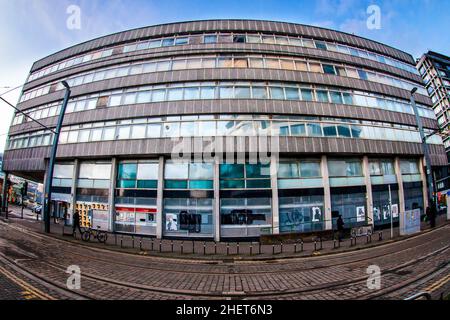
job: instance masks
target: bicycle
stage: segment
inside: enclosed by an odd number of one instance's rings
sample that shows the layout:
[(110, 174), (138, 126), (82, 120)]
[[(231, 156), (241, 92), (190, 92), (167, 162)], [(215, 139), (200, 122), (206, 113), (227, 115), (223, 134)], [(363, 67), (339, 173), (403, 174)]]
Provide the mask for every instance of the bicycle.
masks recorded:
[(81, 236), (82, 240), (86, 242), (90, 241), (92, 235), (93, 238), (98, 240), (98, 242), (103, 243), (104, 243), (108, 240), (107, 239), (108, 236), (106, 231), (101, 231), (99, 226), (98, 229), (94, 229), (87, 227), (89, 228), (83, 228), (85, 229)]

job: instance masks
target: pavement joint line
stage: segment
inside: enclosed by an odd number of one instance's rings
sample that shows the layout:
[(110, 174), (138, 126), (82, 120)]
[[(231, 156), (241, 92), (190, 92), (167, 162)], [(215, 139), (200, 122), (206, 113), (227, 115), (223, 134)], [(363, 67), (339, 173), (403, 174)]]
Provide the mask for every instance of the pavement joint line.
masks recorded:
[[(397, 240), (388, 240), (384, 243), (371, 245), (362, 247), (357, 247), (351, 250), (344, 250), (340, 252), (326, 252), (321, 255), (297, 256), (287, 256), (282, 258), (278, 257), (276, 258), (272, 257), (244, 259), (241, 257), (236, 257), (230, 258), (236, 261), (248, 262), (257, 261), (282, 261), (299, 259), (299, 260), (319, 258), (330, 256), (334, 256), (338, 257), (341, 255), (355, 254), (361, 251), (383, 246), (392, 246), (399, 242), (406, 241), (404, 242), (410, 241), (418, 237), (422, 237), (429, 233), (442, 228), (446, 228), (450, 226), (450, 222), (446, 221), (443, 224), (433, 229), (426, 229), (417, 234), (403, 236)], [(26, 227), (12, 225), (1, 220), (0, 223), (18, 229), (22, 229), (22, 232), (33, 233), (35, 237), (39, 238), (46, 237), (88, 248), (102, 252), (113, 252), (126, 255), (143, 256), (136, 253), (129, 252), (105, 248), (100, 248), (77, 242), (73, 240), (63, 239), (52, 234), (44, 234)], [(202, 262), (206, 261), (197, 257), (177, 257), (161, 255), (148, 255), (148, 256), (167, 259), (171, 259), (181, 261), (194, 261)], [(209, 258), (213, 259), (215, 258), (211, 257)], [(220, 258), (215, 260), (221, 260)]]
[[(343, 280), (336, 281), (332, 283), (326, 283), (314, 286), (308, 288), (258, 292), (244, 292), (243, 294), (239, 292), (230, 292), (228, 295), (213, 293), (200, 292), (192, 290), (186, 290), (162, 288), (139, 284), (134, 284), (103, 277), (94, 275), (84, 272), (83, 276), (95, 281), (102, 282), (119, 286), (141, 290), (157, 292), (167, 294), (177, 294), (190, 296), (209, 297), (240, 297), (244, 295), (247, 297), (255, 297), (268, 296), (276, 294), (278, 296), (290, 294), (312, 292), (314, 291), (358, 283), (367, 280), (367, 276), (356, 278), (349, 281)], [(383, 273), (391, 273), (399, 269), (412, 265), (417, 262), (425, 260), (434, 255), (449, 249), (450, 245), (445, 246), (417, 259), (411, 260), (403, 264), (390, 269)], [(422, 273), (411, 281), (406, 281), (406, 285), (404, 282), (399, 285), (395, 286), (401, 288), (407, 286), (407, 285), (435, 272), (441, 268), (439, 267), (431, 272)], [(49, 262), (42, 262), (56, 269), (64, 271), (66, 270), (64, 268), (56, 264)], [(384, 290), (388, 293), (394, 291), (390, 288)], [(366, 297), (373, 298), (371, 294), (364, 296)], [(374, 295), (378, 296), (379, 294)]]
[(42, 300), (56, 300), (55, 298), (50, 295), (43, 292), (40, 289), (36, 288), (30, 284), (19, 278), (4, 268), (4, 267), (0, 266), (0, 272), (12, 281), (24, 289), (25, 291), (30, 293), (38, 298)]
[[(152, 269), (160, 271), (165, 269), (147, 267), (149, 266), (142, 266), (134, 264), (126, 263), (116, 263), (124, 266), (128, 266), (135, 267), (143, 269)], [(301, 269), (302, 271), (316, 269), (320, 268), (329, 267), (330, 265), (325, 266), (318, 266), (307, 268)], [(353, 260), (350, 264), (353, 264), (367, 260), (367, 258), (361, 258), (363, 259)], [(73, 254), (90, 259), (93, 258), (82, 254), (78, 253), (71, 253)], [(343, 262), (341, 263), (337, 263), (331, 266), (349, 265), (348, 262)], [(374, 256), (369, 257), (372, 259), (383, 256), (388, 255), (385, 253)], [(408, 248), (401, 250), (402, 253), (408, 250), (412, 250), (417, 248), (417, 246), (415, 247)], [(278, 261), (282, 261), (286, 262), (291, 263), (293, 259), (281, 259)], [(108, 262), (107, 260), (99, 258), (94, 258), (99, 261), (103, 261)], [(178, 273), (183, 273), (183, 271), (173, 270), (171, 272)], [(272, 271), (270, 272), (266, 271), (265, 274), (270, 273), (277, 273), (277, 271)], [(217, 274), (229, 274), (226, 272), (217, 272)], [(291, 272), (298, 271), (300, 269), (292, 269)], [(392, 253), (387, 254), (397, 254), (400, 250)], [(108, 253), (116, 252), (112, 250), (108, 250)], [(50, 237), (53, 239), (58, 240), (58, 238)], [(242, 274), (250, 274), (250, 272), (246, 273), (239, 273)], [(40, 239), (39, 233), (36, 237)], [(424, 243), (420, 245), (427, 245)], [(251, 272), (253, 274), (258, 272)], [(194, 272), (197, 273), (203, 273), (201, 272)], [(189, 262), (192, 260), (188, 260)], [(273, 260), (270, 261), (273, 262)]]
[(68, 296), (74, 299), (78, 298), (87, 299), (85, 298), (92, 299), (92, 297), (85, 297), (84, 295), (73, 292), (64, 287), (57, 283), (51, 280), (43, 278), (34, 272), (28, 270), (26, 271), (21, 268), (20, 265), (0, 252), (0, 260), (7, 265), (12, 269), (17, 272), (37, 282), (38, 282), (44, 286), (49, 288), (63, 295)]

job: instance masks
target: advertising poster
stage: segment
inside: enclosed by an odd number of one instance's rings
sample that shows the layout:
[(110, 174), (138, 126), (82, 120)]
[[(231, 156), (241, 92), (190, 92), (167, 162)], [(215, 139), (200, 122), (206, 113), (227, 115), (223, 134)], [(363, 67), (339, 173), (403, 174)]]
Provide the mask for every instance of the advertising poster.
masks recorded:
[(399, 216), (398, 208), (398, 204), (392, 204), (391, 207), (392, 213), (392, 217), (394, 218), (398, 218)]
[(176, 214), (166, 214), (166, 231), (178, 231), (177, 216)]
[(356, 212), (357, 222), (364, 222), (366, 220), (365, 215), (365, 207), (361, 206), (362, 207), (356, 207)]
[(321, 219), (322, 215), (321, 210), (319, 207), (312, 207), (312, 221), (315, 222), (319, 222), (323, 219)]
[(410, 210), (403, 212), (404, 222), (403, 226), (400, 230), (400, 234), (403, 235), (413, 234), (419, 232), (420, 232), (420, 213), (421, 215), (420, 209), (413, 209), (415, 210)]

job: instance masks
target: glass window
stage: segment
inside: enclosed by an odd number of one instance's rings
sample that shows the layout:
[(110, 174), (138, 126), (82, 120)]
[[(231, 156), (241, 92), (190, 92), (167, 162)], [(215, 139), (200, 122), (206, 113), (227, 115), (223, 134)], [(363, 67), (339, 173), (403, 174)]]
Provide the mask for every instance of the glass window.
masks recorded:
[(189, 179), (194, 180), (206, 180), (213, 179), (214, 172), (213, 168), (213, 164), (209, 163), (192, 163), (190, 164), (189, 173)]
[(139, 92), (137, 95), (137, 103), (149, 103), (151, 100), (151, 92), (149, 91), (142, 91), (144, 92)]
[(314, 63), (310, 62), (309, 65), (309, 67), (311, 72), (322, 73), (323, 71), (321, 65), (318, 63)]
[(321, 176), (320, 163), (318, 162), (301, 162), (300, 165), (300, 176), (306, 178), (316, 177), (320, 177)]
[(123, 104), (127, 105), (130, 104), (134, 104), (136, 99), (136, 93), (129, 93), (124, 96), (124, 100)]
[(265, 87), (252, 87), (252, 94), (254, 99), (267, 99), (267, 92)]
[(250, 58), (249, 60), (251, 69), (252, 68), (264, 68), (264, 60), (261, 58)]
[(233, 87), (219, 87), (220, 99), (230, 99), (234, 98), (233, 89)]
[(312, 90), (308, 89), (301, 89), (302, 96), (302, 100), (307, 101), (313, 101), (313, 95)]
[(250, 91), (250, 87), (235, 87), (235, 97), (241, 99), (250, 99), (251, 97)]
[(130, 127), (128, 126), (121, 126), (119, 127), (118, 128), (118, 139), (128, 139), (130, 134)]
[(167, 163), (165, 164), (164, 177), (166, 179), (178, 179), (178, 180), (182, 179), (187, 180), (189, 176), (189, 165), (186, 163)]
[(326, 44), (324, 42), (320, 41), (315, 41), (316, 48), (319, 49), (323, 50), (327, 50)]
[(165, 46), (173, 46), (174, 44), (174, 38), (166, 38), (168, 39), (164, 39), (162, 40), (162, 44), (163, 48)]
[(115, 95), (111, 96), (109, 100), (109, 104), (107, 105), (112, 106), (119, 106), (121, 101), (122, 96), (120, 95)]
[(278, 178), (297, 178), (299, 177), (298, 164), (296, 163), (281, 163), (279, 164), (278, 173)]
[(201, 99), (214, 99), (215, 97), (215, 87), (201, 87)]
[(186, 69), (186, 60), (184, 59), (182, 60), (173, 60), (172, 63), (172, 70), (179, 70)]
[(176, 122), (171, 122), (173, 123), (165, 123), (163, 129), (163, 137), (178, 137), (179, 135), (179, 127), (180, 123)]
[(189, 38), (187, 37), (179, 37), (181, 38), (176, 38), (175, 43), (175, 45), (184, 45), (188, 44), (189, 40)]
[(344, 92), (343, 94), (342, 92), (344, 104), (352, 105), (353, 103), (353, 99), (351, 94), (349, 93)]
[(147, 137), (150, 138), (157, 138), (161, 136), (161, 124), (157, 123), (159, 124), (148, 124), (147, 127)]
[(282, 59), (281, 61), (280, 59), (281, 69), (290, 70), (295, 70), (295, 68), (293, 60), (288, 60)]
[(233, 58), (231, 57), (219, 57), (218, 60), (218, 67), (221, 68), (232, 68), (233, 66)]
[(350, 131), (349, 126), (343, 125), (337, 125), (338, 132), (340, 137), (351, 137), (351, 135)]
[(180, 126), (180, 136), (184, 137), (188, 137), (196, 135), (195, 134), (195, 123), (193, 122), (182, 122)]
[(78, 141), (81, 142), (88, 142), (89, 140), (90, 130), (88, 129), (86, 130), (81, 130), (79, 133)]
[(186, 100), (190, 100), (199, 99), (199, 88), (197, 87), (187, 87), (189, 88), (184, 88), (184, 99)]
[(215, 126), (216, 122), (214, 121), (202, 121), (198, 123), (199, 127), (199, 136), (206, 136), (204, 137), (211, 136), (215, 136), (216, 134)]
[(332, 103), (341, 104), (343, 103), (343, 100), (340, 92), (338, 92), (330, 91), (330, 94)]
[(183, 88), (170, 88), (172, 89), (168, 89), (168, 96), (167, 100), (169, 101), (182, 100), (183, 98)]
[(332, 65), (322, 64), (324, 73), (329, 74), (337, 75), (336, 74), (336, 72), (334, 66)]
[(160, 89), (158, 90), (153, 90), (152, 93), (152, 102), (155, 102), (164, 101), (165, 97), (165, 91), (164, 89)]
[(359, 78), (363, 80), (368, 80), (368, 76), (366, 72), (362, 70), (358, 69), (357, 71), (358, 71)]
[(322, 134), (321, 125), (319, 124), (314, 123), (310, 123), (306, 126), (308, 126), (308, 135), (311, 136), (322, 136)]
[(205, 35), (203, 38), (203, 43), (207, 44), (210, 43), (217, 43), (217, 35)]
[(336, 125), (332, 124), (328, 124), (324, 123), (323, 126), (323, 130), (324, 136), (328, 137), (332, 137), (337, 136), (337, 134)]
[(115, 133), (115, 127), (107, 127), (102, 131), (104, 131), (103, 135), (103, 140), (114, 140), (116, 138)]
[(266, 63), (266, 67), (269, 68), (278, 69), (280, 68), (280, 64), (278, 59), (274, 59), (266, 58), (265, 61)]
[(269, 176), (270, 176), (270, 164), (246, 164), (245, 167), (246, 174), (246, 178), (265, 178)]
[(298, 71), (308, 71), (308, 67), (306, 62), (304, 61), (300, 61), (296, 60), (295, 62), (296, 68)]
[(233, 38), (233, 42), (236, 43), (244, 43), (246, 42), (246, 38), (245, 35), (234, 35)]
[(306, 129), (305, 124), (292, 124), (290, 127), (291, 131), (291, 135), (294, 136), (306, 136)]
[(274, 99), (280, 99), (284, 100), (285, 99), (284, 95), (284, 91), (282, 87), (269, 87), (269, 88), (271, 94), (271, 98)]
[(371, 176), (375, 176), (382, 175), (381, 167), (379, 162), (377, 161), (370, 161), (369, 164), (369, 168), (370, 174)]
[(328, 93), (327, 91), (322, 90), (318, 90), (316, 91), (317, 97), (317, 101), (322, 102), (329, 102)]
[(134, 139), (141, 139), (146, 137), (146, 125), (144, 124), (140, 125), (133, 125), (132, 128), (132, 133), (131, 138)]
[(234, 67), (237, 68), (248, 68), (248, 62), (246, 58), (235, 58), (234, 61)]
[(140, 163), (138, 164), (138, 168), (137, 179), (140, 180), (157, 180), (158, 178), (158, 164), (156, 163)]
[(137, 174), (137, 164), (135, 163), (120, 163), (118, 169), (118, 179), (123, 180), (136, 180)]
[(242, 164), (221, 164), (220, 167), (220, 177), (221, 179), (228, 178), (236, 179), (240, 178), (244, 178), (244, 165)]
[(91, 135), (91, 141), (101, 141), (102, 139), (102, 132), (103, 132), (102, 128), (97, 128), (90, 131), (92, 132)]
[(157, 63), (157, 66), (156, 71), (168, 71), (170, 70), (171, 62), (172, 61), (161, 61)]
[(300, 100), (299, 91), (299, 89), (298, 88), (286, 87), (285, 89), (286, 95), (286, 99), (291, 100)]

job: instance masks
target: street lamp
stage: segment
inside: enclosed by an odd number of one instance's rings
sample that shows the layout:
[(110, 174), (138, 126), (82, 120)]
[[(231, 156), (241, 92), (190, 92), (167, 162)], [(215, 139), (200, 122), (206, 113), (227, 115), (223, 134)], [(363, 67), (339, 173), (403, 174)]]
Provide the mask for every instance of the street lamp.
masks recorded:
[(55, 160), (58, 144), (59, 137), (68, 101), (71, 93), (70, 88), (66, 81), (62, 81), (62, 83), (66, 89), (64, 98), (61, 110), (55, 131), (49, 162), (46, 178), (45, 185), (43, 209), (44, 224), (44, 228), (46, 233), (50, 233), (50, 215), (51, 193), (51, 186), (53, 178), (53, 175)]
[[(432, 204), (433, 198), (433, 180), (432, 175), (431, 162), (427, 143), (426, 142), (427, 137), (425, 136), (421, 119), (418, 112), (414, 97), (414, 93), (417, 91), (417, 87), (414, 87), (410, 93), (410, 101), (415, 115), (416, 121), (419, 131), (421, 138), (423, 149), (424, 154), (426, 162), (426, 171), (428, 188), (428, 196), (429, 206), (433, 205)], [(436, 205), (436, 203), (433, 204)]]

